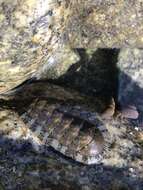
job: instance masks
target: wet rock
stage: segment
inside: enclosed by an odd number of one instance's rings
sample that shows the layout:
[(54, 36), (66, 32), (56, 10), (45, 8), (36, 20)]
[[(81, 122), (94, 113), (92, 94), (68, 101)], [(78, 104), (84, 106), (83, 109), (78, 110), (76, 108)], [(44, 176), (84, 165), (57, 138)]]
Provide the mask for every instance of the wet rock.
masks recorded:
[(131, 1), (127, 0), (126, 1), (118, 0), (120, 1), (114, 0), (85, 0), (87, 1), (81, 0), (77, 1), (75, 0), (70, 1), (71, 12), (67, 24), (65, 31), (65, 41), (73, 47), (92, 48), (100, 47), (104, 48), (123, 47), (123, 46), (127, 47), (131, 46), (132, 47), (143, 47), (143, 12), (142, 14), (143, 8), (142, 1), (136, 0)]
[[(121, 105), (121, 107), (125, 107), (130, 105), (134, 105), (135, 106), (139, 113), (139, 119), (142, 123), (143, 109), (143, 103), (142, 99), (143, 95), (143, 50), (141, 49), (126, 49), (122, 48), (120, 53), (119, 56), (118, 65), (120, 69), (119, 82), (119, 101)], [(137, 116), (137, 112), (135, 115)]]
[[(18, 1), (16, 0), (12, 1), (6, 0), (8, 1), (2, 0), (0, 3), (0, 55), (0, 93), (3, 93), (15, 87), (25, 81), (31, 78), (35, 77), (39, 78), (46, 75), (47, 78), (57, 77), (65, 72), (69, 66), (78, 60), (78, 56), (70, 49), (66, 45), (66, 48), (61, 42), (61, 35), (63, 30), (63, 26), (66, 20), (68, 13), (68, 8), (66, 8), (66, 1), (61, 2), (53, 0), (45, 1), (47, 0)], [(45, 74), (40, 74), (42, 70)], [(39, 70), (39, 73), (36, 72)]]
[(143, 42), (142, 21), (143, 23), (142, 6), (142, 1), (112, 1), (114, 0), (106, 1), (97, 1), (89, 0), (71, 1), (62, 0), (64, 1), (49, 0), (48, 2), (45, 0), (35, 0), (17, 1), (1, 0), (0, 5), (0, 37), (1, 41), (0, 48), (0, 65), (1, 69), (0, 74), (0, 93), (3, 93), (13, 88), (26, 80), (34, 77), (41, 78), (56, 78), (65, 73), (71, 64), (75, 63), (79, 58), (76, 53), (71, 50), (71, 47), (76, 48), (80, 47), (84, 48), (109, 47), (113, 48), (114, 47), (131, 46), (142, 47)]
[[(75, 189), (89, 189), (93, 190), (96, 189), (100, 190), (105, 188), (116, 190), (126, 189), (135, 190), (142, 190), (142, 182), (143, 176), (142, 167), (143, 163), (141, 146), (137, 145), (135, 139), (129, 131), (133, 133), (134, 129), (126, 120), (110, 122), (112, 123), (106, 127), (110, 130), (111, 135), (116, 136), (116, 140), (114, 144), (110, 149), (101, 164), (88, 166), (84, 165), (80, 165), (60, 156), (60, 155), (47, 148), (44, 148), (44, 152), (39, 152), (35, 150), (35, 147), (30, 145), (31, 142), (36, 140), (32, 132), (25, 127), (16, 113), (11, 110), (5, 109), (0, 109), (0, 154), (1, 158), (0, 163), (0, 176), (1, 180), (0, 185), (1, 189), (44, 189), (48, 188), (53, 190), (60, 189), (70, 190)], [(138, 149), (138, 157), (132, 152)], [(17, 133), (16, 137), (12, 135)]]

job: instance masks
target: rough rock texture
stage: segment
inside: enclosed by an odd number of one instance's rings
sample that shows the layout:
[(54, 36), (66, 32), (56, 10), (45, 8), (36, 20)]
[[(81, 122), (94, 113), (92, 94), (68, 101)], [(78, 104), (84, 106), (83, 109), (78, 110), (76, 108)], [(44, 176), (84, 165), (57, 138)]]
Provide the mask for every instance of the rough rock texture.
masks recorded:
[(0, 3), (0, 69), (0, 93), (5, 92), (13, 88), (28, 79), (35, 77), (39, 78), (42, 71), (43, 75), (41, 76), (44, 78), (46, 72), (46, 78), (55, 78), (66, 71), (69, 66), (78, 60), (78, 56), (72, 50), (65, 46), (61, 42), (61, 36), (63, 29), (64, 24), (68, 13), (68, 9), (66, 9), (66, 1), (61, 2), (53, 0), (28, 0), (24, 1), (10, 0), (2, 0)]
[(132, 105), (136, 106), (140, 113), (139, 123), (141, 122), (142, 124), (143, 120), (143, 98), (142, 100), (143, 94), (143, 50), (141, 49), (125, 49), (123, 48), (120, 53), (119, 56), (118, 65), (120, 69), (119, 82), (119, 100), (121, 104), (121, 106), (126, 105)]
[[(25, 99), (18, 100), (20, 96), (15, 97), (15, 99), (1, 102), (0, 117), (0, 158), (1, 156), (0, 165), (0, 185), (1, 189), (33, 189), (31, 190), (40, 189), (49, 189), (53, 190), (62, 189), (66, 190), (71, 189), (92, 190), (96, 189), (100, 190), (105, 189), (119, 190), (123, 189), (128, 190), (142, 190), (143, 184), (143, 173), (142, 169), (143, 163), (142, 135), (142, 131), (138, 127), (134, 128), (134, 124), (124, 119), (111, 119), (108, 123), (104, 123), (114, 141), (114, 142), (108, 151), (107, 151), (101, 164), (88, 166), (79, 164), (62, 156), (58, 153), (43, 144), (39, 144), (39, 140), (28, 126), (25, 125), (19, 116), (19, 111), (25, 109), (24, 105), (28, 104), (28, 97)], [(35, 83), (36, 88), (39, 86)], [(38, 144), (40, 148), (36, 148)], [(40, 83), (39, 88), (42, 86)], [(48, 90), (47, 95), (49, 97)], [(41, 97), (43, 99), (42, 94)]]
[(100, 47), (104, 48), (123, 47), (123, 46), (127, 47), (142, 47), (143, 45), (143, 0), (132, 0), (134, 1), (126, 0), (127, 1), (119, 0), (77, 0), (70, 0), (70, 7), (71, 12), (69, 17), (65, 31), (65, 41), (73, 47), (92, 48)]
[(102, 0), (98, 1), (92, 0), (80, 0), (76, 1), (70, 0), (71, 1), (64, 0), (60, 1), (56, 0), (28, 0), (24, 1), (14, 0), (0, 0), (0, 65), (1, 69), (0, 74), (0, 93), (3, 93), (20, 84), (26, 80), (34, 77), (41, 78), (56, 78), (67, 71), (70, 65), (74, 63), (78, 60), (78, 55), (69, 48), (81, 48), (111, 47), (109, 48), (126, 46), (135, 47), (142, 47), (143, 43), (143, 14), (142, 16), (143, 8), (143, 3), (141, 0), (133, 1)]
[[(35, 139), (32, 132), (25, 127), (19, 117), (15, 109), (15, 113), (10, 107), (17, 107), (21, 108), (30, 103), (33, 98), (38, 97), (45, 98), (47, 94), (51, 93), (51, 97), (63, 99), (64, 98), (63, 94), (70, 98), (71, 94), (66, 91), (59, 90), (56, 94), (56, 89), (51, 88), (46, 81), (43, 81), (44, 85), (40, 85), (40, 89), (39, 91), (38, 83), (30, 84), (28, 90), (20, 88), (23, 91), (13, 91), (13, 93), (1, 97), (0, 104), (1, 108), (0, 113), (0, 158), (0, 188), (3, 189), (47, 189), (46, 188), (54, 190), (59, 189), (92, 189), (100, 189), (98, 190), (106, 189), (119, 190), (123, 189), (128, 190), (143, 190), (143, 174), (142, 170), (143, 164), (143, 154), (142, 150), (143, 140), (143, 133), (138, 121), (127, 120), (123, 119), (111, 120), (110, 124), (106, 126), (108, 130), (115, 140), (102, 162), (102, 164), (89, 166), (78, 165), (74, 162), (63, 157), (49, 148), (45, 147), (41, 149), (45, 151), (40, 151), (35, 148), (38, 146), (33, 146), (38, 139)], [(79, 50), (81, 60), (71, 67), (68, 72), (55, 81), (51, 81), (67, 86), (71, 88), (75, 88), (86, 94), (90, 94), (99, 98), (102, 95), (100, 102), (104, 103), (102, 98), (105, 96), (108, 100), (112, 96), (116, 97), (117, 71), (116, 65), (119, 51), (117, 50), (112, 50), (100, 49), (95, 52), (91, 50)], [(126, 63), (130, 64), (133, 54), (136, 65), (140, 65), (142, 58), (142, 54), (134, 52), (141, 52), (138, 50), (123, 49), (119, 55), (119, 66), (121, 61), (124, 63), (130, 58), (131, 60)], [(136, 72), (140, 71), (139, 67), (134, 67)], [(139, 86), (142, 86), (142, 82), (139, 77)], [(119, 79), (124, 83), (121, 79), (122, 79), (126, 82), (127, 77)], [(119, 97), (123, 89), (119, 88)], [(21, 95), (25, 96), (26, 100), (23, 100)], [(130, 98), (128, 92), (125, 97)], [(32, 86), (33, 84), (36, 88), (36, 92)], [(126, 52), (126, 58), (122, 55)], [(122, 69), (120, 74), (124, 74)], [(78, 97), (75, 92), (74, 97)], [(141, 93), (135, 97), (140, 97)], [(137, 79), (136, 84), (137, 86), (138, 81)]]
[(59, 85), (65, 86), (69, 88), (73, 88), (85, 94), (95, 97), (99, 97), (104, 103), (111, 100), (111, 97), (117, 98), (118, 74), (118, 69), (116, 64), (118, 60), (119, 49), (95, 49), (97, 50), (91, 49), (76, 49), (80, 57), (80, 61), (70, 67), (66, 73), (58, 78), (57, 80), (53, 80), (51, 81)]
[[(143, 108), (142, 98), (143, 94), (142, 71), (143, 54), (142, 50), (136, 49), (121, 49), (120, 55), (118, 49), (95, 49), (98, 47), (108, 48), (127, 46), (132, 47), (142, 47), (143, 43), (143, 4), (142, 0), (122, 1), (124, 0), (68, 0), (0, 0), (0, 94), (5, 93), (5, 96), (1, 94), (0, 105), (0, 189), (14, 190), (21, 189), (44, 189), (50, 190), (63, 189), (100, 190), (104, 189), (119, 190), (143, 190), (143, 131)], [(43, 79), (58, 79), (50, 82), (76, 89), (84, 93), (100, 99), (99, 107), (107, 102), (107, 106), (112, 97), (119, 100), (122, 106), (134, 104), (139, 111), (139, 119), (134, 121), (121, 118), (115, 119), (111, 118), (108, 123), (105, 124), (111, 136), (115, 141), (107, 152), (101, 164), (88, 166), (78, 164), (62, 156), (53, 150), (42, 145), (40, 151), (36, 145), (39, 139), (35, 137), (30, 129), (24, 125), (19, 116), (19, 110), (26, 109), (33, 99), (37, 97), (42, 99), (50, 94), (52, 98), (61, 99), (66, 96), (70, 99), (71, 95), (66, 89), (63, 93), (62, 88), (56, 93), (56, 89), (50, 88), (49, 82), (43, 81), (39, 88), (38, 84), (30, 84), (29, 89), (20, 91), (13, 91), (11, 95), (6, 92), (31, 78)], [(119, 88), (117, 90), (117, 58), (120, 69)], [(81, 101), (75, 92), (73, 96), (77, 99), (77, 103)], [(70, 48), (79, 48), (93, 48), (91, 49), (79, 49), (73, 50)], [(21, 93), (27, 98), (22, 100)], [(84, 103), (89, 104), (87, 103), (84, 98)], [(37, 87), (36, 91), (32, 90)]]

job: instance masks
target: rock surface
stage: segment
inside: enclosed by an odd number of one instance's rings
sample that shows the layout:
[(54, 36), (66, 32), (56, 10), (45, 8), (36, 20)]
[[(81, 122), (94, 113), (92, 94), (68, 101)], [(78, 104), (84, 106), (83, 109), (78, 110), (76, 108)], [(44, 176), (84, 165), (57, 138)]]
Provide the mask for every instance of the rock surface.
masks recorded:
[(71, 12), (69, 17), (65, 31), (65, 39), (72, 47), (93, 48), (99, 47), (103, 48), (126, 47), (143, 47), (143, 0), (132, 0), (134, 1), (126, 0), (127, 1), (119, 0), (77, 0), (79, 1), (74, 0), (70, 0), (70, 7)]
[[(68, 190), (77, 189), (93, 190), (96, 189), (100, 190), (105, 189), (119, 190), (123, 189), (128, 190), (142, 190), (143, 184), (143, 173), (142, 169), (143, 163), (143, 158), (142, 139), (140, 138), (142, 131), (135, 129), (133, 124), (125, 119), (111, 119), (108, 123), (104, 123), (114, 141), (102, 160), (102, 163), (89, 166), (81, 165), (62, 156), (53, 150), (39, 143), (38, 139), (35, 135), (23, 122), (20, 118), (18, 112), (16, 112), (17, 106), (20, 108), (22, 104), (24, 105), (25, 100), (18, 102), (15, 98), (12, 102), (11, 100), (1, 102), (0, 117), (0, 154), (1, 158), (0, 163), (0, 185), (1, 189), (33, 189), (31, 190), (40, 189), (49, 189), (53, 190), (62, 189)], [(15, 105), (16, 109), (9, 109)], [(39, 144), (39, 148), (37, 148), (37, 144)], [(28, 100), (27, 96), (26, 100)]]
[(142, 116), (143, 118), (143, 98), (142, 100), (143, 94), (143, 50), (141, 49), (122, 49), (119, 55), (118, 65), (120, 69), (119, 82), (119, 100), (122, 108), (130, 105), (135, 106), (139, 112), (140, 117), (139, 118), (139, 123), (142, 123), (143, 121)]
[(142, 47), (143, 43), (143, 14), (142, 16), (143, 8), (143, 2), (139, 0), (130, 2), (131, 1), (121, 1), (109, 0), (105, 1), (101, 0), (99, 1), (89, 0), (85, 1), (81, 0), (77, 1), (73, 0), (68, 1), (64, 0), (60, 1), (52, 0), (28, 0), (24, 1), (10, 0), (0, 0), (0, 37), (1, 41), (0, 46), (0, 93), (3, 93), (17, 86), (26, 80), (34, 77), (39, 78), (56, 78), (65, 73), (71, 64), (75, 63), (79, 58), (77, 54), (69, 48), (84, 48), (111, 47), (109, 48), (126, 46), (133, 47)]
[[(143, 104), (142, 100), (143, 94), (142, 70), (143, 60), (143, 51), (140, 49), (121, 49), (120, 53), (118, 49), (95, 49), (98, 47), (108, 48), (127, 46), (132, 47), (142, 47), (143, 43), (143, 4), (142, 0), (125, 1), (117, 0), (109, 0), (103, 1), (85, 0), (21, 0), (0, 0), (0, 94), (6, 93), (0, 97), (0, 189), (16, 190), (19, 189), (46, 189), (50, 190), (63, 189), (73, 189), (90, 190), (94, 189), (131, 190), (142, 190), (143, 188), (143, 121)], [(71, 94), (66, 91), (56, 94), (56, 89), (50, 89), (50, 85), (43, 80), (44, 88), (41, 84), (41, 91), (35, 82), (36, 91), (33, 90), (32, 83), (27, 91), (23, 90), (9, 95), (7, 92), (25, 81), (33, 78), (40, 79), (58, 79), (51, 82), (77, 89), (83, 93), (89, 94), (93, 97), (101, 98), (100, 102), (104, 103), (104, 99), (109, 100), (108, 104), (113, 96), (116, 100), (118, 95), (121, 106), (135, 106), (139, 112), (139, 119), (135, 120), (117, 119), (111, 119), (106, 127), (115, 141), (106, 155), (101, 164), (88, 166), (79, 165), (63, 157), (47, 147), (41, 147), (45, 151), (40, 151), (33, 146), (38, 139), (35, 139), (32, 132), (25, 127), (20, 119), (17, 111), (12, 109), (15, 106), (23, 107), (30, 103), (33, 98), (38, 97), (45, 98), (46, 94), (50, 92), (52, 97), (57, 98), (64, 98), (63, 94), (70, 98)], [(119, 84), (119, 89), (117, 89), (117, 58), (120, 69)], [(22, 92), (28, 97), (22, 101), (21, 96)], [(86, 48), (93, 48), (91, 49), (70, 49), (79, 47)], [(73, 94), (77, 99), (77, 93)]]
[(69, 48), (61, 43), (61, 36), (63, 29), (63, 27), (68, 10), (65, 8), (66, 4), (66, 1), (61, 2), (53, 0), (28, 0), (24, 1), (10, 0), (2, 0), (0, 3), (0, 69), (0, 93), (3, 93), (17, 86), (26, 80), (35, 77), (39, 78), (41, 71), (44, 79), (45, 73), (47, 78), (55, 78), (64, 73), (68, 68), (72, 64), (78, 60), (78, 55)]

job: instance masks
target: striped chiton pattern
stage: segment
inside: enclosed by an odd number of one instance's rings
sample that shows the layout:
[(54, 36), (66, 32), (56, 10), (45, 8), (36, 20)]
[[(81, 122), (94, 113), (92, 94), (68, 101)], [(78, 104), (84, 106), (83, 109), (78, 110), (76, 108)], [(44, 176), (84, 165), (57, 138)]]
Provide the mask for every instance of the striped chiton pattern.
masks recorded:
[(45, 145), (50, 146), (64, 155), (76, 161), (86, 164), (92, 164), (99, 163), (101, 160), (103, 151), (106, 144), (106, 138), (108, 135), (108, 133), (100, 119), (98, 115), (95, 113), (84, 110), (83, 107), (77, 106), (72, 106), (61, 103), (54, 103), (47, 100), (39, 100), (37, 99), (30, 105), (26, 112), (21, 115), (22, 119), (29, 128), (31, 130), (32, 130), (41, 141)]

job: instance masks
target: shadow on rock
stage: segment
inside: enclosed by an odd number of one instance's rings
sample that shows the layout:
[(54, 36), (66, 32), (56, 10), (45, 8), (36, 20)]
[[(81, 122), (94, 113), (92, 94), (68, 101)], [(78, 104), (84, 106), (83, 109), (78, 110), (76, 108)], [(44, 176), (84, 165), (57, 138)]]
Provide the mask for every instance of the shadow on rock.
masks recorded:
[(135, 105), (139, 111), (140, 115), (140, 120), (143, 120), (143, 99), (142, 101), (143, 93), (143, 89), (138, 85), (136, 81), (135, 81), (122, 71), (118, 67), (118, 57), (120, 50), (118, 49), (98, 49), (95, 51), (91, 51), (89, 52), (84, 49), (77, 49), (78, 52), (81, 58), (79, 62), (71, 66), (67, 73), (56, 80), (51, 80), (52, 83), (54, 83), (76, 89), (79, 91), (94, 97), (100, 97), (105, 104), (109, 105), (110, 103), (111, 97), (114, 97), (117, 107), (125, 107), (129, 105)]
[(119, 50), (117, 49), (98, 49), (93, 51), (89, 50), (90, 51), (83, 49), (76, 49), (80, 56), (80, 61), (70, 67), (68, 71), (62, 76), (56, 80), (51, 80), (51, 82), (68, 87), (73, 88), (81, 92), (95, 97), (99, 97), (103, 99), (103, 101), (108, 102), (110, 102), (111, 97), (113, 97), (117, 100), (118, 88), (118, 69), (116, 64), (118, 59)]
[(58, 155), (47, 148), (43, 153), (36, 152), (28, 141), (16, 140), (9, 139), (1, 135), (0, 142), (1, 157), (0, 164), (1, 169), (0, 172), (0, 185), (1, 189), (32, 189), (36, 190), (41, 189), (46, 189), (57, 190), (61, 189), (68, 190), (91, 189), (89, 190), (95, 189), (100, 190), (104, 189), (121, 190), (142, 190), (143, 184), (143, 179), (138, 178), (137, 176), (133, 176), (128, 168), (119, 168), (101, 165), (84, 166), (80, 166), (76, 164), (72, 163), (61, 158)]
[[(101, 165), (83, 166), (65, 159), (50, 149), (45, 147), (41, 147), (42, 152), (36, 152), (28, 140), (14, 140), (6, 138), (1, 132), (0, 143), (0, 153), (1, 157), (0, 164), (0, 189), (47, 189), (58, 190), (62, 189), (69, 190), (73, 189), (90, 190), (94, 189), (101, 190), (107, 189), (112, 190), (143, 190), (143, 179), (132, 173), (129, 167), (120, 168), (116, 167), (106, 166), (102, 164)], [(120, 101), (121, 105), (135, 104), (142, 114), (143, 109), (142, 105), (143, 89), (135, 82), (123, 72), (120, 73), (124, 82), (120, 83), (120, 79), (118, 82), (118, 77), (119, 71), (116, 65), (118, 56), (118, 50), (110, 50), (100, 49), (93, 53), (86, 53), (84, 49), (80, 49), (79, 52), (81, 59), (77, 64), (73, 65), (65, 75), (56, 80), (49, 82), (72, 88), (94, 97), (103, 97), (103, 99), (109, 99), (113, 96), (118, 102), (118, 96)], [(47, 81), (30, 81), (29, 84), (24, 84), (20, 86), (20, 90), (17, 94), (13, 94), (19, 101), (21, 107), (22, 105), (22, 96), (22, 92), (27, 95), (25, 101), (29, 104), (32, 99), (38, 97), (43, 98), (43, 92), (46, 97), (45, 89), (48, 89)], [(29, 88), (27, 91), (23, 91), (24, 85), (30, 85), (32, 84), (37, 86), (37, 90), (32, 92), (31, 99), (29, 99)], [(12, 105), (16, 105), (16, 103), (9, 102), (5, 99), (5, 104), (1, 98), (1, 106), (8, 107)], [(42, 83), (46, 84), (43, 90), (39, 91), (38, 83)], [(127, 87), (130, 83), (129, 91)], [(53, 91), (51, 95), (56, 95)], [(71, 95), (67, 93), (67, 98)], [(28, 98), (30, 102), (27, 102)], [(47, 90), (48, 93), (50, 90)], [(63, 93), (61, 97), (63, 97)]]
[(119, 84), (119, 92), (118, 97), (121, 107), (125, 107), (129, 105), (134, 105), (136, 106), (138, 110), (140, 115), (139, 116), (139, 122), (142, 122), (143, 124), (143, 88), (140, 87), (137, 82), (133, 80), (133, 79), (123, 72), (120, 73)]

